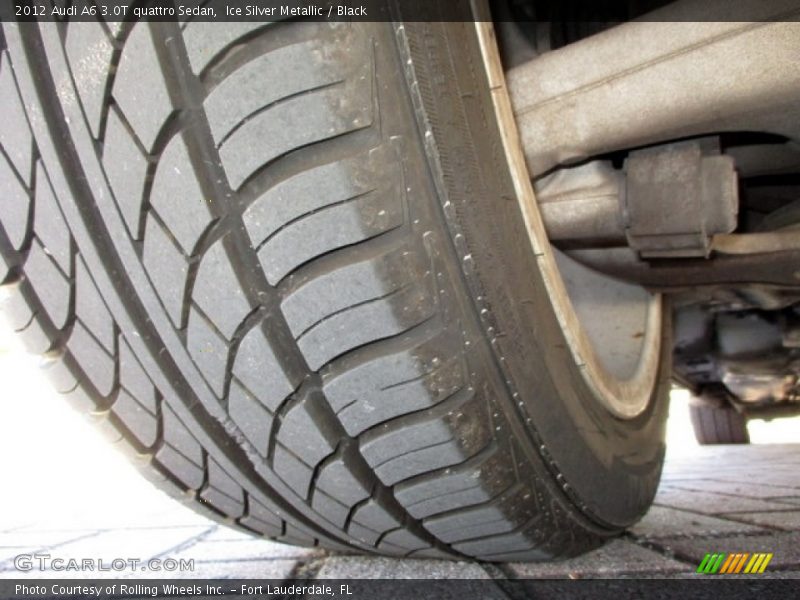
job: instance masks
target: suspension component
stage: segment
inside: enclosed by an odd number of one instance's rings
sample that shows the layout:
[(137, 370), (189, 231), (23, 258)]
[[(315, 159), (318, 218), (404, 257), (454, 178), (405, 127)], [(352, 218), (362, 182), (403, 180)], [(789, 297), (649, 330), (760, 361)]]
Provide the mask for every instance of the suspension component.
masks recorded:
[(579, 167), (560, 169), (536, 183), (537, 198), (550, 239), (571, 247), (630, 246), (643, 258), (708, 257), (713, 235), (734, 231), (738, 207), (737, 179), (732, 158), (720, 154), (716, 138), (704, 139), (664, 145), (631, 152), (622, 171), (615, 170), (608, 161), (595, 161)]
[(800, 139), (800, 70), (796, 67), (800, 46), (799, 0), (746, 0), (734, 3), (724, 0), (682, 0), (651, 13), (646, 20), (629, 22), (537, 57), (511, 69), (506, 76), (528, 168), (534, 178), (543, 175), (559, 165), (568, 165), (613, 151), (651, 145), (663, 140), (682, 139), (726, 131), (765, 131), (796, 140)]

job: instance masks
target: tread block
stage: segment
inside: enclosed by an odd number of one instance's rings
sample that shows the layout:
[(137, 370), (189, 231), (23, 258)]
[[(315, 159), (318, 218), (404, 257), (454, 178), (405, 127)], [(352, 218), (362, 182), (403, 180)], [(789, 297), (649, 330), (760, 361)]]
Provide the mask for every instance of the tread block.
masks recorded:
[(156, 137), (169, 116), (174, 111), (150, 34), (148, 23), (140, 22), (134, 26), (128, 37), (118, 65), (112, 92), (114, 98), (147, 151), (152, 151)]
[(247, 332), (239, 345), (233, 364), (233, 373), (252, 395), (273, 414), (286, 397), (294, 391), (300, 382), (290, 380), (286, 373), (282, 370), (266, 334), (264, 330), (267, 326), (266, 322), (262, 321)]
[(167, 403), (162, 403), (162, 411), (163, 443), (156, 454), (156, 459), (190, 489), (199, 490), (205, 478), (205, 471), (203, 465), (203, 450), (198, 442), (178, 419)]
[(88, 331), (80, 321), (76, 321), (67, 344), (70, 352), (93, 385), (101, 396), (106, 397), (112, 392), (115, 382), (115, 361)]
[(285, 532), (284, 541), (293, 544), (307, 546), (314, 546), (318, 545), (318, 540), (304, 527), (302, 528), (287, 521), (285, 525)]
[(279, 443), (276, 443), (273, 459), (273, 468), (276, 474), (294, 490), (300, 497), (304, 499), (308, 497), (313, 473), (312, 469), (296, 457)]
[(225, 472), (217, 462), (209, 457), (207, 466), (208, 472), (208, 478), (207, 485), (200, 494), (201, 498), (228, 516), (235, 518), (244, 515), (244, 493), (240, 486)]
[(109, 352), (113, 352), (115, 343), (114, 322), (103, 301), (82, 260), (78, 259), (76, 263), (75, 277), (76, 281), (76, 313), (78, 318), (104, 347)]
[[(53, 341), (45, 330), (28, 302), (27, 296), (32, 293), (30, 283), (22, 279), (3, 286), (0, 290), (0, 312), (3, 318), (15, 331), (29, 353), (40, 354), (50, 351), (53, 345)], [(68, 389), (74, 387), (74, 382)]]
[[(268, 281), (274, 285), (300, 265), (315, 257), (338, 248), (365, 240), (397, 227), (403, 222), (404, 196), (395, 167), (391, 167), (391, 151), (383, 145), (359, 156), (312, 168), (293, 176), (269, 189), (252, 203), (242, 216), (253, 246), (258, 249), (258, 256)], [(380, 180), (379, 174), (387, 174)]]
[(180, 329), (184, 327), (184, 302), (189, 265), (186, 259), (155, 218), (147, 218), (143, 250), (143, 264), (157, 293), (163, 304), (166, 311), (175, 327)]
[[(492, 438), (489, 416), (477, 405), (476, 395), (470, 388), (457, 393), (450, 403), (443, 403), (433, 409), (426, 415), (413, 415), (399, 419), (391, 424), (376, 428), (361, 436), (360, 447), (362, 454), (384, 484), (391, 485), (408, 478), (427, 472), (461, 463), (487, 445)], [(447, 408), (445, 415), (440, 413)]]
[(68, 29), (65, 48), (74, 82), (88, 123), (94, 136), (98, 136), (105, 103), (105, 92), (110, 71), (113, 47), (101, 24), (96, 21), (71, 23)]
[(252, 443), (256, 450), (262, 457), (266, 457), (273, 418), (271, 413), (266, 410), (263, 405), (242, 387), (234, 377), (232, 381), (228, 396), (228, 412), (231, 418), (248, 440)]
[(454, 394), (465, 384), (465, 367), (460, 350), (443, 335), (438, 335), (411, 348), (395, 352), (355, 365), (325, 382), (323, 388), (326, 397), (349, 435), (354, 436), (379, 423), (409, 413), (434, 406)]
[[(310, 260), (333, 250), (363, 241), (396, 227), (402, 222), (399, 211), (372, 210), (376, 203), (374, 194), (369, 193), (365, 196), (353, 197), (349, 202), (334, 204), (319, 211), (311, 213), (293, 222), (265, 242), (258, 252), (259, 260), (269, 282), (275, 285), (296, 268)], [(336, 223), (335, 230), (330, 227), (330, 223)]]
[(323, 466), (320, 470), (316, 484), (317, 494), (321, 491), (345, 505), (351, 507), (370, 496), (370, 490), (355, 476), (342, 457), (337, 457)]
[(168, 404), (162, 404), (162, 420), (164, 441), (187, 458), (197, 466), (202, 468), (203, 462), (203, 457), (202, 448), (195, 438), (182, 422), (178, 418)]
[(70, 315), (71, 282), (65, 278), (37, 240), (33, 240), (25, 267), (26, 274), (32, 286), (43, 306), (46, 313), (57, 329), (61, 329), (65, 326)]
[(186, 256), (192, 256), (197, 243), (214, 220), (208, 200), (203, 192), (191, 162), (183, 137), (179, 134), (172, 137), (159, 159), (150, 193), (149, 202), (158, 214), (170, 234)]
[(228, 340), (232, 339), (237, 329), (252, 310), (251, 306), (237, 278), (223, 245), (223, 239), (218, 239), (207, 251), (200, 262), (193, 290), (193, 299), (215, 326)]
[(212, 23), (194, 20), (184, 26), (183, 36), (192, 69), (197, 74), (201, 73), (213, 59), (229, 45), (242, 37), (271, 24), (256, 21), (250, 22), (216, 22)]
[(376, 257), (349, 264), (315, 277), (301, 285), (284, 299), (281, 308), (302, 352), (312, 369), (316, 369), (338, 355), (363, 344), (400, 333), (431, 316), (435, 310), (434, 300), (426, 284), (429, 274), (416, 266), (412, 253), (401, 248)]
[(53, 342), (39, 321), (34, 318), (27, 327), (17, 333), (28, 352), (35, 354), (41, 354), (53, 350)]
[[(246, 119), (269, 106), (302, 93), (344, 81), (352, 68), (348, 68), (331, 53), (326, 51), (327, 44), (321, 38), (280, 47), (259, 56), (241, 66), (211, 91), (204, 104), (212, 134), (218, 145), (242, 122), (242, 115)], [(230, 100), (236, 98), (235, 110), (231, 110)]]
[(191, 308), (187, 332), (187, 347), (189, 352), (202, 375), (209, 384), (218, 398), (222, 398), (224, 394), (229, 347), (224, 339), (195, 308)]
[(0, 51), (4, 61), (0, 67), (0, 95), (3, 99), (3, 117), (0, 121), (0, 145), (9, 157), (17, 173), (28, 188), (30, 184), (34, 140), (28, 124), (26, 115), (7, 54)]
[(124, 390), (120, 390), (116, 400), (112, 407), (112, 411), (125, 425), (133, 434), (138, 441), (145, 447), (150, 447), (156, 442), (158, 430), (158, 424), (155, 416), (129, 394)]
[(436, 548), (431, 547), (431, 548), (424, 549), (412, 552), (408, 554), (407, 558), (442, 560), (453, 560), (453, 554), (445, 552)]
[(551, 560), (558, 557), (574, 555), (575, 549), (590, 549), (599, 546), (599, 540), (587, 531), (568, 526), (574, 517), (565, 512), (558, 501), (552, 498), (545, 500), (540, 492), (534, 502), (528, 501), (524, 506), (527, 515), (534, 515), (525, 522), (522, 514), (517, 522), (523, 521), (513, 531), (488, 538), (469, 540), (453, 544), (454, 548), (460, 551), (479, 553), (490, 560)]
[[(92, 415), (91, 412), (97, 410), (97, 404), (94, 397), (87, 392), (83, 386), (78, 386), (73, 389), (63, 393), (62, 396), (71, 407), (86, 418), (91, 424), (107, 423), (107, 419), (97, 415)], [(113, 443), (120, 439), (120, 433), (107, 426), (100, 427), (100, 433), (106, 438)]]
[(298, 338), (308, 334), (325, 320), (358, 305), (370, 303), (398, 292), (427, 275), (425, 269), (418, 266), (415, 254), (402, 246), (378, 256), (350, 263), (328, 271), (301, 282), (292, 281), (295, 287), (282, 302), (281, 308), (294, 335)]
[(378, 547), (381, 548), (385, 545), (389, 545), (401, 548), (405, 550), (412, 551), (430, 547), (430, 544), (418, 536), (405, 529), (398, 529), (385, 535)]
[[(250, 109), (239, 112), (240, 122), (225, 139), (216, 139), (223, 165), (232, 188), (237, 189), (258, 169), (292, 150), (354, 131), (370, 125), (373, 121), (372, 72), (372, 56), (366, 41), (353, 39), (348, 49), (350, 56), (348, 63), (353, 66), (347, 79), (340, 84), (313, 88), (304, 93), (292, 95), (279, 102), (262, 104), (262, 109)], [(231, 98), (238, 98), (238, 89), (229, 89), (223, 84), (215, 89), (204, 104), (211, 115), (221, 111), (215, 104), (229, 105)], [(320, 55), (309, 54), (307, 62), (320, 63)]]
[(142, 218), (144, 187), (148, 166), (148, 161), (137, 146), (118, 114), (116, 107), (112, 107), (108, 115), (103, 150), (103, 165), (118, 206), (133, 239), (140, 239), (142, 234)]
[(34, 229), (36, 236), (64, 273), (70, 272), (72, 258), (71, 235), (66, 223), (63, 218), (61, 211), (41, 162), (37, 162), (36, 169), (36, 180), (34, 222)]
[(195, 490), (199, 489), (202, 485), (204, 480), (204, 470), (189, 460), (182, 454), (169, 445), (163, 445), (156, 454), (156, 458), (168, 472), (184, 484), (188, 489)]
[(361, 304), (327, 318), (298, 339), (298, 344), (310, 367), (316, 370), (336, 357), (350, 350), (371, 342), (397, 335), (422, 322), (433, 315), (435, 311), (435, 302), (424, 285), (414, 285), (399, 290), (385, 297)]
[[(531, 492), (521, 485), (517, 485), (487, 505), (463, 510), (451, 515), (436, 517), (424, 521), (425, 528), (446, 543), (451, 543), (503, 533), (508, 533), (530, 518), (537, 505), (531, 501)], [(529, 507), (527, 510), (519, 507)]]
[(24, 297), (22, 289), (22, 282), (16, 281), (13, 283), (5, 285), (0, 290), (0, 312), (2, 313), (4, 321), (15, 331), (21, 331), (30, 325), (34, 317), (34, 312)]
[[(312, 167), (293, 175), (269, 188), (252, 202), (242, 215), (249, 236), (254, 247), (260, 246), (282, 229), (306, 215), (312, 214), (326, 207), (339, 204), (376, 190), (392, 190), (393, 186), (387, 186), (387, 181), (392, 182), (394, 175), (383, 172), (390, 164), (391, 156), (385, 146), (379, 146), (356, 156)], [(390, 201), (380, 208), (389, 209)], [(374, 202), (380, 202), (380, 198), (376, 198)]]
[(149, 377), (139, 363), (126, 341), (121, 338), (119, 345), (119, 357), (120, 383), (130, 394), (150, 412), (156, 414), (157, 392)]
[(400, 522), (384, 508), (373, 498), (372, 498), (354, 511), (352, 522), (360, 525), (376, 532), (382, 532), (394, 529), (400, 526)]
[(290, 407), (282, 417), (276, 436), (279, 442), (307, 465), (313, 468), (334, 451), (338, 438), (328, 430), (327, 422), (318, 405), (324, 401), (319, 392), (310, 392)]
[[(368, 88), (361, 94), (365, 97), (359, 101), (340, 101), (341, 92), (333, 87), (294, 97), (249, 119), (223, 142), (219, 150), (222, 163), (232, 188), (238, 190), (247, 179), (259, 169), (293, 150), (354, 131), (370, 125), (372, 120)], [(268, 144), (255, 144), (265, 140), (271, 140)], [(340, 103), (348, 108), (343, 110), (336, 105)]]
[[(28, 233), (30, 213), (30, 196), (17, 177), (4, 157), (0, 153), (0, 188), (2, 195), (2, 201), (3, 209), (0, 215), (0, 222), (13, 248), (19, 249), (25, 241)], [(4, 116), (0, 121), (6, 120)]]
[(474, 505), (488, 501), (512, 485), (516, 479), (513, 469), (508, 467), (508, 459), (493, 446), (487, 455), (480, 456), (477, 464), (472, 460), (449, 472), (439, 473), (427, 479), (401, 483), (394, 487), (395, 497), (413, 517), (420, 519), (444, 512)]
[(531, 552), (534, 556), (528, 555), (526, 559), (531, 560), (535, 558), (543, 559), (552, 557), (553, 556), (545, 552), (540, 553), (536, 551), (531, 551), (531, 547), (535, 546), (525, 532), (519, 531), (477, 540), (452, 544), (453, 549), (466, 554), (473, 555), (479, 555), (483, 557), (495, 557), (501, 555), (522, 552)]
[[(124, 448), (131, 448), (130, 443), (124, 438), (120, 429), (114, 425), (108, 417), (107, 412), (100, 415), (89, 415), (88, 420), (95, 430), (102, 436), (105, 441), (113, 446), (120, 446)], [(77, 404), (69, 397), (75, 395), (82, 388), (79, 388), (74, 391), (66, 395), (67, 402), (75, 406), (83, 406), (82, 402)], [(79, 412), (85, 409), (78, 408)]]
[(352, 538), (368, 545), (373, 546), (377, 544), (378, 540), (383, 533), (375, 531), (356, 522), (351, 521), (347, 531), (348, 535)]
[(456, 440), (451, 435), (449, 439), (424, 446), (419, 440), (414, 448), (409, 450), (403, 455), (375, 466), (376, 475), (387, 485), (391, 485), (406, 478), (411, 477), (435, 469), (460, 462), (464, 457), (459, 448)]
[(249, 496), (247, 500), (247, 514), (240, 518), (239, 522), (243, 525), (252, 529), (266, 536), (273, 537), (279, 537), (283, 531), (283, 522), (280, 518), (267, 508)]
[(319, 514), (323, 516), (329, 521), (341, 528), (345, 525), (346, 520), (349, 513), (349, 508), (318, 489), (314, 493), (312, 499), (312, 508)]
[(70, 368), (66, 365), (62, 354), (55, 357), (51, 356), (43, 358), (41, 365), (42, 372), (47, 378), (56, 392), (63, 394), (75, 389), (78, 385), (78, 381), (75, 375)]

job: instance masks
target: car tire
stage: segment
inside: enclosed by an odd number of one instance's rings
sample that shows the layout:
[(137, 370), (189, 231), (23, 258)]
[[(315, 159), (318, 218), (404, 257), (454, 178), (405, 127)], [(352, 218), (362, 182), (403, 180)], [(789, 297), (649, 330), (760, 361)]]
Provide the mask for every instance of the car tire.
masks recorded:
[(690, 404), (690, 416), (696, 440), (700, 445), (727, 444), (746, 444), (750, 443), (746, 417), (728, 405), (720, 407), (707, 404)]
[[(109, 431), (114, 441), (148, 464), (151, 477), (190, 505), (233, 526), (283, 542), (398, 556), (536, 560), (576, 555), (619, 533), (646, 513), (657, 488), (663, 459), (670, 348), (663, 342), (642, 410), (623, 419), (601, 404), (575, 354), (522, 217), (475, 23), (203, 23), (3, 23), (0, 88), (7, 111), (0, 128), (0, 175), (7, 198), (0, 206), (0, 248), (8, 318), (33, 350), (44, 353), (55, 388)], [(656, 335), (665, 341), (669, 325), (666, 317)]]

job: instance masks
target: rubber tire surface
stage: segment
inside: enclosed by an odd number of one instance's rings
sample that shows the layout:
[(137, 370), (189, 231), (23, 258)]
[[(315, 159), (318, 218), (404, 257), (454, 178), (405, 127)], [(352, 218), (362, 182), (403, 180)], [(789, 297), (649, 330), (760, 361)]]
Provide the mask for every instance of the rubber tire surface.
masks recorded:
[(747, 428), (747, 420), (745, 416), (730, 407), (720, 407), (704, 404), (690, 404), (690, 417), (697, 442), (702, 445), (719, 444), (749, 444), (750, 440)]
[(486, 560), (532, 560), (574, 555), (592, 548), (644, 515), (656, 491), (663, 457), (667, 358), (650, 406), (637, 420), (616, 421), (596, 403), (569, 354), (529, 245), (501, 147), (473, 23), (263, 24), (183, 23), (3, 24), (0, 93), (9, 111), (0, 124), (0, 176), (6, 197), (0, 209), (1, 278), (7, 285), (6, 313), (31, 349), (48, 355), (47, 370), (57, 388), (107, 430), (113, 440), (147, 462), (146, 472), (177, 497), (230, 524), (283, 542), (403, 556), (476, 557)]

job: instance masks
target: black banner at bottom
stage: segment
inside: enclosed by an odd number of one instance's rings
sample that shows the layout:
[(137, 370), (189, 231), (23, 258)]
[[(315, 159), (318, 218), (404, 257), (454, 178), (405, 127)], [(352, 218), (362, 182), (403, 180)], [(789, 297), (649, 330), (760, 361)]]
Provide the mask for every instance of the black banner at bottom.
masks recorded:
[(246, 579), (144, 580), (84, 579), (0, 580), (0, 598), (19, 600), (103, 600), (161, 598), (175, 598), (204, 600), (221, 597), (236, 597), (253, 599), (370, 600), (376, 599), (407, 600), (456, 600), (479, 599), (483, 600), (562, 599), (624, 599), (699, 598), (718, 599), (756, 598), (760, 600), (795, 597), (798, 589), (797, 579), (701, 577), (682, 579), (504, 580), (454, 579), (405, 579), (297, 580), (291, 581)]

